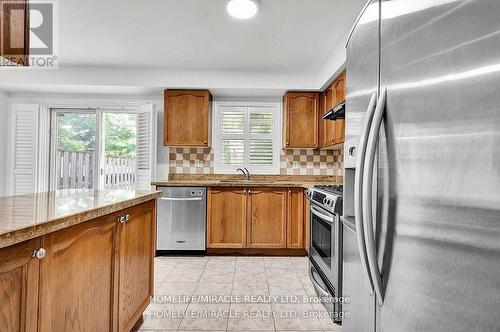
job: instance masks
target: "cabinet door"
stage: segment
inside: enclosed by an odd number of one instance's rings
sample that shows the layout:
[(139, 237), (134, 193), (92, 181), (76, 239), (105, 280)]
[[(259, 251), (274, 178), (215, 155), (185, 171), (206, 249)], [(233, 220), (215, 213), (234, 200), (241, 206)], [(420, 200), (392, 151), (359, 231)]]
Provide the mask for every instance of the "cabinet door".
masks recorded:
[(344, 143), (345, 131), (345, 120), (336, 120), (335, 123), (334, 141), (336, 145), (337, 144)]
[(299, 188), (288, 189), (288, 197), (287, 201), (288, 205), (287, 210), (287, 248), (293, 248), (300, 249), (304, 248), (304, 198), (303, 189)]
[(288, 92), (284, 98), (284, 148), (318, 148), (318, 115), (319, 93)]
[(207, 233), (207, 248), (244, 248), (246, 243), (246, 219), (247, 197), (246, 190), (238, 188), (209, 188), (208, 195), (208, 210)]
[(325, 90), (325, 100), (326, 112), (330, 111), (335, 105), (336, 101), (335, 82), (332, 82), (329, 87)]
[(168, 90), (165, 92), (164, 109), (164, 145), (169, 146), (190, 146), (209, 147), (210, 139), (211, 96), (209, 91), (185, 90)]
[(287, 189), (262, 188), (251, 189), (248, 192), (248, 206), (247, 229), (247, 248), (286, 248), (286, 226), (287, 204)]
[(18, 65), (27, 66), (29, 63), (29, 55), (30, 47), (29, 42), (30, 36), (29, 13), (29, 7), (28, 0), (18, 0), (14, 1), (4, 0), (0, 0), (0, 56), (1, 56)]
[(130, 331), (140, 317), (147, 306), (150, 302), (150, 298), (153, 294), (153, 263), (155, 247), (156, 212), (154, 200), (125, 210), (119, 213), (129, 219), (119, 225), (119, 259), (118, 302), (118, 331)]
[(304, 224), (305, 230), (304, 235), (304, 243), (306, 251), (309, 253), (310, 243), (310, 202), (305, 196), (304, 198)]
[(335, 92), (336, 96), (335, 100), (336, 104), (334, 106), (338, 105), (339, 104), (344, 101), (345, 101), (345, 79), (346, 77), (345, 70), (338, 78), (335, 82)]
[(0, 249), (0, 331), (37, 331), (37, 325), (38, 292), (39, 270), (39, 260), (32, 257), (32, 252), (40, 247), (40, 243), (39, 239), (34, 239), (23, 243)]
[(103, 217), (93, 221), (80, 224), (43, 236), (42, 245), (47, 251), (46, 255), (40, 262), (40, 300), (39, 315), (41, 331), (107, 331), (113, 328), (113, 315), (114, 281), (116, 266), (115, 262), (117, 223)]

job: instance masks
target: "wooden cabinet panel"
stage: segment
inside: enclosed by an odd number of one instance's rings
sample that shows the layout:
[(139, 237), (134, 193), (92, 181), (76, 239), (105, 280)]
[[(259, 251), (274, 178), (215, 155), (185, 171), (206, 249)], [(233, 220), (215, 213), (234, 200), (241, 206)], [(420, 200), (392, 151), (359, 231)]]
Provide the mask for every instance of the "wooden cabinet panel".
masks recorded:
[(155, 212), (155, 203), (152, 201), (121, 211), (121, 215), (129, 215), (129, 220), (121, 224), (119, 230), (119, 257), (118, 302), (118, 331), (130, 331), (140, 317), (149, 303), (154, 290), (153, 281), (153, 266), (154, 260), (156, 219)]
[(47, 235), (43, 237), (42, 245), (47, 251), (47, 255), (40, 262), (40, 331), (106, 331), (112, 329), (113, 305), (114, 292), (115, 254), (117, 227), (117, 221), (108, 221), (103, 217), (91, 222), (84, 223)]
[(29, 25), (29, 6), (27, 0), (16, 0), (14, 1), (0, 0), (0, 55), (18, 65), (27, 66), (28, 64), (30, 50), (29, 45), (30, 32)]
[(247, 239), (247, 248), (286, 248), (286, 225), (287, 203), (287, 190), (283, 189), (265, 188), (252, 188), (249, 192), (248, 196)]
[(331, 110), (335, 105), (336, 101), (335, 82), (333, 82), (325, 91), (325, 106), (326, 108), (324, 112), (325, 113)]
[(334, 83), (335, 85), (335, 95), (336, 93), (335, 104), (332, 106), (336, 106), (342, 102), (345, 101), (345, 84), (346, 72), (344, 71), (345, 72), (341, 73)]
[(327, 148), (337, 144), (340, 144), (344, 142), (344, 120), (337, 120), (333, 121), (329, 120), (323, 120), (322, 116), (336, 106), (345, 100), (345, 80), (346, 76), (345, 71), (322, 93), (324, 95), (324, 99), (321, 108), (320, 106), (319, 127), (319, 148)]
[(39, 239), (35, 239), (23, 243), (0, 249), (0, 331), (37, 331), (39, 264), (39, 260), (31, 256), (33, 251), (41, 247)]
[(247, 197), (246, 190), (239, 188), (209, 188), (208, 193), (208, 209), (207, 232), (207, 248), (244, 248), (246, 244), (246, 217)]
[(318, 148), (318, 117), (319, 97), (319, 93), (293, 92), (287, 92), (284, 97), (284, 105), (283, 140), (284, 148)]
[(287, 248), (304, 248), (304, 196), (303, 189), (299, 188), (288, 189), (288, 196), (287, 201), (288, 205), (287, 210)]
[(304, 198), (304, 224), (305, 230), (304, 235), (304, 245), (305, 249), (309, 254), (310, 240), (310, 202), (305, 196)]
[(335, 123), (335, 130), (334, 132), (335, 136), (334, 140), (334, 144), (339, 144), (344, 143), (345, 133), (345, 120), (336, 120)]
[(164, 146), (187, 146), (210, 147), (210, 127), (211, 107), (212, 97), (209, 91), (203, 90), (166, 90), (164, 96)]

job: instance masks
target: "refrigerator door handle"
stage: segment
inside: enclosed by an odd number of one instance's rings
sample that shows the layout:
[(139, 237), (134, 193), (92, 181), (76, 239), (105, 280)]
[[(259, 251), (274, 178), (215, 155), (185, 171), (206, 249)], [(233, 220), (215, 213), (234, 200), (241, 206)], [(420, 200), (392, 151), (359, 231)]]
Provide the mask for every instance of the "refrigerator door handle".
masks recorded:
[(378, 263), (373, 227), (372, 212), (372, 186), (375, 157), (381, 123), (384, 115), (386, 100), (386, 88), (384, 87), (381, 92), (374, 114), (370, 131), (367, 143), (365, 166), (363, 176), (363, 188), (362, 193), (363, 201), (363, 217), (365, 234), (365, 240), (367, 251), (368, 261), (376, 295), (379, 305), (382, 306), (384, 301), (381, 274)]
[(355, 212), (356, 234), (358, 246), (360, 254), (361, 262), (364, 272), (368, 279), (368, 288), (371, 296), (373, 294), (373, 284), (372, 279), (368, 265), (368, 261), (364, 236), (363, 214), (362, 197), (363, 169), (365, 164), (366, 147), (368, 136), (368, 132), (371, 126), (372, 121), (377, 98), (375, 91), (371, 96), (368, 106), (363, 125), (358, 146), (356, 165), (354, 192), (354, 202)]

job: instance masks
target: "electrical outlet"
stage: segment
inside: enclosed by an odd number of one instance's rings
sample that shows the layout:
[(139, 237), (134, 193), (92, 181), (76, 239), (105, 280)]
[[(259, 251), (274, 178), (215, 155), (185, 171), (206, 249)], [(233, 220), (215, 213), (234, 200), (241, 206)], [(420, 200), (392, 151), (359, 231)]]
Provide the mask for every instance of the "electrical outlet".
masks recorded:
[(298, 169), (300, 167), (300, 163), (297, 161), (293, 161), (293, 167), (294, 169)]

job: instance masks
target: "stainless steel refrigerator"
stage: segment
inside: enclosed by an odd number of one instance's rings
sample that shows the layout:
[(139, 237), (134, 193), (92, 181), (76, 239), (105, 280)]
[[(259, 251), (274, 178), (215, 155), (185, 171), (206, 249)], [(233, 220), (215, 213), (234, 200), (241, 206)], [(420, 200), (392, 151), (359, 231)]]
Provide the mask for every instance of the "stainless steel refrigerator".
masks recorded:
[(448, 331), (500, 331), (500, 0), (373, 0), (366, 5), (353, 30), (347, 45), (347, 87), (343, 233), (344, 237), (343, 294), (350, 299), (343, 307), (344, 313), (351, 315), (343, 319), (343, 332)]

